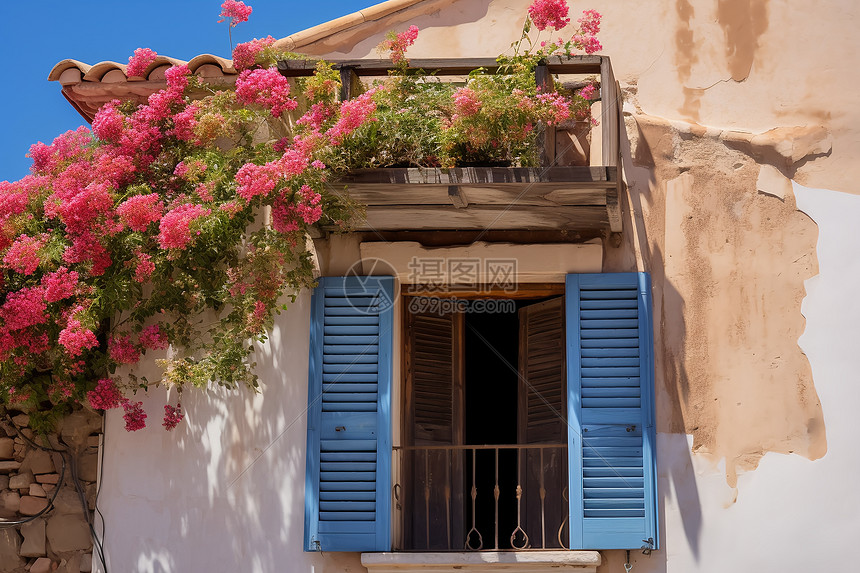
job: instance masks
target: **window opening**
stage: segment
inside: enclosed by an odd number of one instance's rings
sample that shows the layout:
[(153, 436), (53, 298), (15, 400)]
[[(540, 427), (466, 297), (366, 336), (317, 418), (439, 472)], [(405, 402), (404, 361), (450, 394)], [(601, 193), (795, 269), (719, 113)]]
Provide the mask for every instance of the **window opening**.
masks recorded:
[(406, 400), (401, 481), (404, 499), (403, 529), (400, 547), (407, 550), (504, 550), (561, 548), (559, 531), (568, 517), (565, 496), (567, 473), (563, 298), (554, 298), (508, 301), (513, 312), (406, 313)]

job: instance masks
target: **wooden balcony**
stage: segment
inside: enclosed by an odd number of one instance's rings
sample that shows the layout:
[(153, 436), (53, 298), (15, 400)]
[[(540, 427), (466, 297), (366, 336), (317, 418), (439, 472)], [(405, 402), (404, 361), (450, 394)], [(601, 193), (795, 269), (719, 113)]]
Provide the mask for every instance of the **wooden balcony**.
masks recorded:
[[(592, 139), (599, 138), (596, 158), (593, 150), (587, 165), (564, 165), (564, 157), (556, 154), (557, 134), (555, 128), (547, 128), (540, 142), (541, 168), (472, 167), (443, 169), (435, 168), (388, 168), (355, 170), (331, 183), (336, 188), (345, 186), (351, 198), (367, 206), (365, 218), (354, 226), (360, 231), (481, 230), (508, 231), (582, 231), (621, 232), (622, 226), (619, 198), (621, 187), (619, 150), (621, 106), (619, 91), (608, 57), (591, 55), (563, 59), (555, 58), (536, 69), (537, 85), (549, 85), (552, 77), (600, 75), (601, 125), (590, 132)], [(423, 70), (437, 77), (464, 76), (474, 69), (483, 68), (492, 74), (499, 67), (493, 58), (470, 59), (415, 59), (410, 61), (411, 68)], [(342, 85), (341, 97), (347, 99), (358, 92), (358, 83), (361, 77), (385, 76), (392, 67), (388, 60), (333, 60), (341, 75)], [(317, 62), (309, 60), (278, 61), (279, 71), (288, 78), (311, 75)]]

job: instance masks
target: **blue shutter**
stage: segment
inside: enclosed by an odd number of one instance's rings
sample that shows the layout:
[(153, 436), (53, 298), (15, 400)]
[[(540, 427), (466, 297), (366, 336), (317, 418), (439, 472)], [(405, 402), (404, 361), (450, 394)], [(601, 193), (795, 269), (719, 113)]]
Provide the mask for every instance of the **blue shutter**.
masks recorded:
[(305, 498), (305, 551), (384, 551), (390, 549), (391, 436), (390, 404), (391, 394), (391, 365), (394, 280), (390, 277), (323, 277), (312, 297), (309, 372), (308, 437)]
[(653, 352), (650, 277), (647, 273), (568, 274), (566, 284), (568, 375), (568, 399), (570, 482), (570, 533), (572, 549), (620, 549), (657, 548), (656, 480), (653, 381)]

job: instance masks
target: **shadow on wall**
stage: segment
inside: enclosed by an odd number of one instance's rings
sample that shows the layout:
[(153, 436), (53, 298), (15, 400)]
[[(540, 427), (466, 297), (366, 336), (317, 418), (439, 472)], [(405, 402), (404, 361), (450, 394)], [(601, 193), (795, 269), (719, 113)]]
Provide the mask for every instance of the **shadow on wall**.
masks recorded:
[[(652, 273), (655, 321), (659, 325), (655, 338), (657, 429), (662, 436), (658, 457), (663, 510), (671, 512), (670, 519), (680, 518), (693, 556), (698, 559), (702, 525), (701, 500), (691, 462), (693, 452), (706, 456), (717, 466), (725, 458), (725, 480), (737, 496), (738, 473), (755, 469), (765, 452), (793, 453), (814, 461), (824, 455), (827, 449), (823, 417), (808, 360), (796, 343), (806, 324), (800, 308), (805, 294), (804, 281), (817, 273), (817, 225), (797, 208), (787, 175), (804, 162), (829, 153), (828, 135), (820, 129), (783, 127), (761, 134), (722, 131), (640, 115), (627, 116), (622, 142), (624, 169), (630, 196), (624, 196), (626, 220), (620, 249), (606, 248), (604, 267), (607, 271), (643, 269)], [(782, 136), (806, 132), (806, 140)], [(685, 434), (694, 438), (690, 449)]]
[[(687, 400), (689, 391), (684, 361), (671, 355), (666, 349), (664, 331), (667, 309), (672, 316), (674, 335), (685, 339), (684, 298), (665, 277), (664, 257), (661, 246), (664, 237), (653, 237), (650, 230), (663, 228), (664, 205), (660, 196), (651, 192), (659, 183), (654, 169), (633, 165), (631, 144), (626, 131), (622, 130), (622, 161), (629, 188), (628, 193), (622, 193), (622, 212), (626, 214), (621, 246), (615, 249), (607, 248), (604, 270), (610, 272), (645, 270), (651, 273), (654, 296), (655, 350), (655, 384), (658, 439), (657, 464), (658, 474), (659, 524), (662, 549), (647, 556), (635, 551), (631, 552), (631, 564), (645, 567), (648, 571), (663, 572), (667, 570), (667, 549), (675, 540), (669, 540), (666, 534), (666, 506), (677, 506), (691, 555), (698, 561), (703, 522), (701, 503), (691, 457), (684, 430), (681, 403)], [(604, 552), (605, 560), (599, 571), (619, 571), (627, 559), (624, 551)], [(650, 150), (643, 139), (634, 152), (650, 156)], [(657, 226), (650, 219), (646, 225), (646, 212), (648, 217), (658, 217)]]
[(303, 553), (304, 477), (306, 428), (309, 295), (305, 292), (278, 320), (269, 344), (257, 351), (257, 372), (261, 377), (262, 394), (220, 389), (188, 391), (181, 399), (187, 417), (172, 433), (162, 430), (158, 414), (166, 400), (163, 389), (144, 399), (151, 427), (132, 434), (126, 433), (115, 410), (108, 422), (101, 503), (106, 520), (106, 545), (111, 570), (174, 573), (182, 571), (312, 571), (316, 573), (362, 571), (357, 555), (311, 554)]

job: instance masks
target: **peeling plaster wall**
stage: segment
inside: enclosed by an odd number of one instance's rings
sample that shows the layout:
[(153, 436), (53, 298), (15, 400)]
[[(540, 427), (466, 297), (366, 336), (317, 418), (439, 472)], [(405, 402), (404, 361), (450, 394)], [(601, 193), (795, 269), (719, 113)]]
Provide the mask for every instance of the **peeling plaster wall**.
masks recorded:
[[(652, 273), (655, 299), (659, 494), (662, 549), (648, 557), (633, 554), (634, 572), (789, 571), (845, 571), (860, 523), (860, 494), (854, 484), (860, 465), (854, 425), (860, 389), (854, 380), (860, 361), (855, 342), (860, 306), (855, 302), (860, 276), (857, 222), (860, 218), (860, 108), (855, 101), (858, 81), (853, 56), (860, 4), (846, 0), (804, 4), (782, 0), (659, 0), (652, 2), (594, 0), (575, 9), (593, 8), (604, 14), (603, 53), (610, 56), (625, 99), (622, 151), (628, 193), (621, 197), (625, 218), (620, 247), (604, 244), (605, 271), (647, 270)], [(167, 438), (156, 428), (130, 435), (121, 431), (121, 419), (109, 416), (102, 501), (108, 521), (107, 542), (114, 569), (146, 571), (223, 570), (362, 571), (356, 554), (305, 554), (302, 550), (308, 296), (279, 319), (270, 354), (262, 362), (263, 395), (191, 394), (182, 400), (188, 411), (188, 426)], [(412, 57), (495, 56), (518, 36), (529, 0), (428, 0), (384, 18), (322, 39), (303, 50), (332, 57), (378, 57), (375, 48), (386, 31), (416, 24), (421, 30)], [(360, 255), (357, 240), (345, 237), (318, 245), (323, 273), (345, 272)], [(600, 572), (621, 571), (625, 552), (608, 551)], [(233, 484), (241, 470), (259, 456), (258, 463)], [(155, 411), (164, 403), (157, 395), (147, 404)]]

